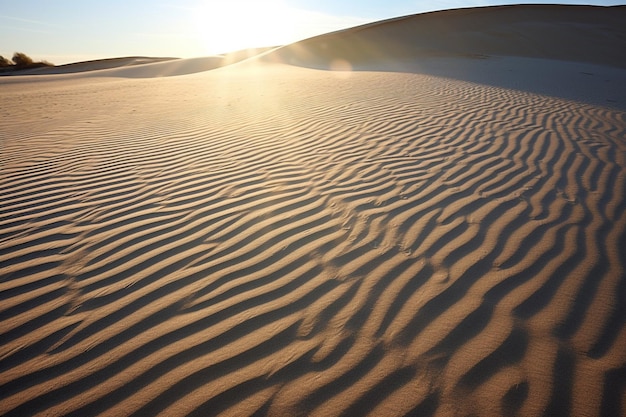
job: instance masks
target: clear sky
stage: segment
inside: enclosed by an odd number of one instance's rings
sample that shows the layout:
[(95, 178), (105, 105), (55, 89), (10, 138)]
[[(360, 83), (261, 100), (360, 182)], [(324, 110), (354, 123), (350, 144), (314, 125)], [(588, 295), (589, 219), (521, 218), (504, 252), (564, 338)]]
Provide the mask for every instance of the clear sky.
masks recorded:
[[(540, 0), (523, 1), (491, 0), (376, 0), (178, 0), (0, 0), (0, 55), (10, 58), (15, 51), (24, 52), (36, 60), (45, 59), (57, 64), (102, 58), (140, 55), (144, 56), (195, 57), (222, 53), (245, 48), (285, 44), (319, 34), (388, 18), (443, 9), (516, 3), (540, 3)], [(606, 5), (624, 4), (624, 0), (572, 0), (559, 3)]]

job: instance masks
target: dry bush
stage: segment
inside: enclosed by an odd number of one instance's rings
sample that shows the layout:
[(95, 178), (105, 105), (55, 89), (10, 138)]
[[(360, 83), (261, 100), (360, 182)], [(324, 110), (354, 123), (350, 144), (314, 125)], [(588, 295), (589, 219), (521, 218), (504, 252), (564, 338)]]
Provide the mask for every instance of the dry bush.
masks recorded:
[(12, 61), (0, 55), (0, 68), (8, 67), (14, 65)]
[(15, 52), (11, 60), (4, 57), (0, 55), (0, 72), (11, 72), (17, 70), (38, 68), (45, 67), (51, 67), (55, 65), (47, 61), (40, 61), (36, 62), (30, 57), (24, 53), (20, 52)]
[(33, 65), (33, 60), (27, 55), (23, 53), (19, 52), (15, 52), (13, 56), (12, 60), (15, 64), (16, 68), (20, 69), (23, 68), (27, 68)]

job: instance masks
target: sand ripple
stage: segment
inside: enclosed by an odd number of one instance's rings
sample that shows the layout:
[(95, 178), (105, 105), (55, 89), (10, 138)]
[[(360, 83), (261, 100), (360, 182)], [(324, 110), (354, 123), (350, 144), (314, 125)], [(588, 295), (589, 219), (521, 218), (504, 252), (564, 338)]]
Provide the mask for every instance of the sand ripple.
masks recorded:
[[(66, 84), (41, 94), (7, 89), (2, 95), (16, 104), (6, 112), (0, 183), (0, 412), (4, 415), (318, 415), (617, 415), (625, 413), (626, 365), (626, 195), (626, 117), (623, 112), (517, 91), (416, 74), (362, 72), (338, 79), (335, 73), (269, 65), (263, 69), (222, 71), (177, 78)], [(55, 119), (50, 125), (37, 122), (48, 114)]]

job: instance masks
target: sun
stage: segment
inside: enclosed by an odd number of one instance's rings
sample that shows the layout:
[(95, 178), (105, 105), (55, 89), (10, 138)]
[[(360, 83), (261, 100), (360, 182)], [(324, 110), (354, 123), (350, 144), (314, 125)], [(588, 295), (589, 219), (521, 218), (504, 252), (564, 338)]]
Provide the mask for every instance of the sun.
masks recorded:
[(292, 40), (294, 30), (293, 11), (280, 0), (255, 1), (245, 0), (206, 0), (195, 10), (194, 17), (197, 34), (207, 52), (213, 54), (230, 52), (247, 48), (271, 46), (275, 46), (286, 43)]

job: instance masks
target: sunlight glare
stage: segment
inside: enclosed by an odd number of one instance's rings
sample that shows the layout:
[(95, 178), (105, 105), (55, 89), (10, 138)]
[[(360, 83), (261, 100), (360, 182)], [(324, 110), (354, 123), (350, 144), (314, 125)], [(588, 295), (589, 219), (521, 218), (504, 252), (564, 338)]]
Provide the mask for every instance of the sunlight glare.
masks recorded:
[(225, 53), (247, 48), (274, 46), (280, 45), (292, 40), (295, 30), (293, 11), (281, 0), (252, 1), (248, 0), (206, 0), (200, 4), (194, 17), (196, 30), (208, 53), (212, 54)]

